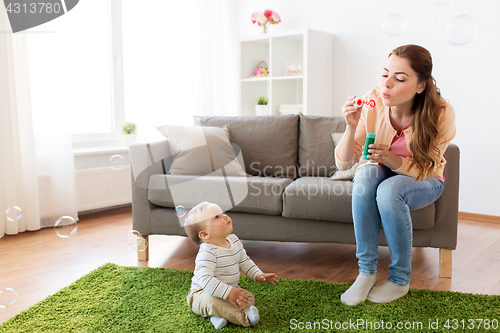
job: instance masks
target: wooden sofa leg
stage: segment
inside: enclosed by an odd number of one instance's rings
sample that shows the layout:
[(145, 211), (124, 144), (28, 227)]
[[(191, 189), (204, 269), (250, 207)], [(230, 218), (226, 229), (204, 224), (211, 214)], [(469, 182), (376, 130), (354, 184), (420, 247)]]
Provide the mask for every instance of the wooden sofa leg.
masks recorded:
[(449, 250), (441, 248), (439, 250), (439, 273), (440, 277), (447, 278), (451, 278), (452, 276), (452, 250)]
[(147, 261), (149, 258), (149, 236), (144, 237), (146, 244), (146, 249), (143, 251), (138, 251), (138, 260), (141, 261)]

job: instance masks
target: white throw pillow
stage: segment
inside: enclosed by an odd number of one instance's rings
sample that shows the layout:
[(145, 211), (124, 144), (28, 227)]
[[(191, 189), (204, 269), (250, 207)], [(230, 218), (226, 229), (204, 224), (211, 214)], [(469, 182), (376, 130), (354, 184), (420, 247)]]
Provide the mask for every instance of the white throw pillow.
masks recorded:
[(170, 170), (170, 174), (175, 175), (206, 175), (214, 173), (229, 176), (247, 176), (242, 166), (244, 163), (239, 161), (230, 142), (229, 129), (228, 125), (221, 127), (179, 126), (172, 126), (167, 125), (156, 127), (158, 131), (168, 139), (169, 143), (169, 149), (174, 157)]
[[(367, 160), (361, 159), (350, 168), (346, 170), (339, 170), (334, 173), (330, 178), (330, 180), (353, 180), (356, 172), (359, 167), (368, 162)], [(331, 134), (333, 142), (336, 148), (341, 139), (344, 134), (344, 132), (340, 133), (333, 133)]]

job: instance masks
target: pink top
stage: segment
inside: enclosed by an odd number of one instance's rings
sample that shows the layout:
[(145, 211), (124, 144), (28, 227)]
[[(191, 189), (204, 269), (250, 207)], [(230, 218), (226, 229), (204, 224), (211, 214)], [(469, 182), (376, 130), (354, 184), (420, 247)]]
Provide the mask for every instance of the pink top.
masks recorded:
[(408, 124), (399, 134), (394, 135), (392, 142), (389, 148), (389, 152), (390, 151), (396, 155), (406, 158), (411, 158), (412, 156), (407, 147), (406, 139), (404, 135), (404, 130), (410, 127), (411, 125), (412, 124)]
[[(412, 158), (412, 154), (410, 152), (407, 147), (406, 139), (403, 131), (409, 128), (411, 124), (409, 124), (398, 134), (394, 135), (392, 142), (389, 148), (389, 152), (390, 151), (396, 155), (405, 158)], [(444, 182), (445, 178), (442, 176), (440, 177), (435, 177)]]

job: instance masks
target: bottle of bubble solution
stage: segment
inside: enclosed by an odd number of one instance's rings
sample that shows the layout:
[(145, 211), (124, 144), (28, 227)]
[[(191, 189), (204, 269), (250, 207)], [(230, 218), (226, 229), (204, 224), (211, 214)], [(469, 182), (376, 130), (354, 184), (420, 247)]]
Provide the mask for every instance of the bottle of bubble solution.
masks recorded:
[(374, 143), (375, 139), (375, 133), (367, 133), (364, 149), (363, 156), (362, 158), (365, 160), (369, 160), (369, 158), (368, 156), (372, 154), (370, 153), (368, 153), (369, 147), (369, 145)]

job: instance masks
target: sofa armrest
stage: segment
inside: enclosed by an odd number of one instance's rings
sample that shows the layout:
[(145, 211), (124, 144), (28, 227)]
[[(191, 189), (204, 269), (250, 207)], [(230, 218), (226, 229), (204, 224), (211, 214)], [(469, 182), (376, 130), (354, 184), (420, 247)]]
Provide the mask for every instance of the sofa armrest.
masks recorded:
[(155, 174), (165, 174), (169, 171), (173, 158), (170, 153), (168, 146), (168, 140), (164, 140), (148, 143), (141, 142), (132, 144), (129, 148), (131, 169), (132, 197), (133, 229), (138, 231), (145, 237), (149, 235), (151, 231), (150, 211), (154, 206), (148, 200), (148, 194), (149, 178)]
[(447, 162), (444, 170), (445, 184), (444, 189), (441, 195), (435, 203), (435, 224), (432, 233), (430, 242), (432, 247), (444, 248), (450, 250), (456, 249), (457, 237), (459, 198), (460, 155), (460, 151), (457, 145), (450, 143), (444, 155)]

